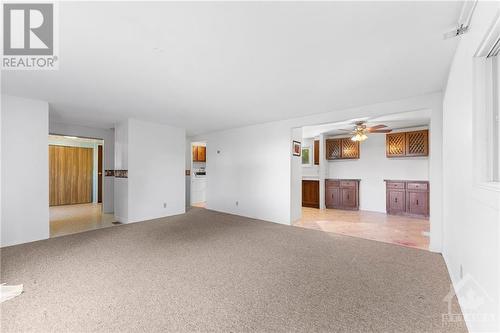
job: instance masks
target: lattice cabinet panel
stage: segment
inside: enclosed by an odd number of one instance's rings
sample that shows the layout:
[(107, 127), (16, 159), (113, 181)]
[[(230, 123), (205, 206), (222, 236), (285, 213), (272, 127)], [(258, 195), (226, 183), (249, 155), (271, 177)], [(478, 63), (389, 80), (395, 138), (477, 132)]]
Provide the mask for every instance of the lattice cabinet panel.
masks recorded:
[(360, 154), (359, 142), (355, 142), (348, 138), (341, 138), (337, 139), (326, 139), (326, 160), (349, 159), (358, 159)]
[(406, 132), (406, 156), (428, 156), (428, 130), (424, 130), (420, 131)]
[(342, 153), (341, 155), (343, 159), (358, 159), (359, 157), (359, 142), (352, 141), (350, 138), (345, 138), (347, 139), (342, 139)]
[(399, 133), (394, 133), (386, 134), (386, 156), (389, 157), (396, 157), (405, 156), (406, 154), (406, 134), (403, 132)]
[(326, 142), (326, 158), (327, 160), (331, 160), (340, 159), (341, 157), (341, 149), (342, 145), (341, 144), (341, 140), (337, 139), (327, 139)]

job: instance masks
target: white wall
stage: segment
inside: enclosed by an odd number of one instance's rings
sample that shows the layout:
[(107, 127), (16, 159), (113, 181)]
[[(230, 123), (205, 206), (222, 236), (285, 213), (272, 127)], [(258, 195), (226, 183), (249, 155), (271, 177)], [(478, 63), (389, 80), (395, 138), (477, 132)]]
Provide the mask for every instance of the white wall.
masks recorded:
[(193, 138), (193, 141), (207, 141), (207, 208), (215, 210), (289, 225), (291, 217), (291, 131), (292, 127), (287, 121), (262, 124), (218, 132)]
[[(115, 139), (114, 143), (115, 149), (115, 155), (114, 157), (116, 170), (128, 170), (128, 135), (129, 121), (127, 120), (115, 125)], [(114, 215), (116, 220), (123, 223), (127, 223), (129, 214), (128, 211), (129, 207), (128, 202), (128, 178), (122, 178), (114, 177)]]
[(2, 177), (1, 198), (2, 202), (1, 219), (1, 247), (49, 238), (49, 205), (48, 162), (48, 103), (41, 101), (2, 95), (1, 112), (2, 121), (1, 128), (1, 143)]
[[(291, 161), (291, 216), (290, 223), (296, 221), (300, 219), (302, 215), (302, 158), (299, 156), (293, 156), (292, 154)], [(300, 142), (302, 141), (302, 128), (293, 128), (292, 131), (292, 140)], [(292, 143), (290, 146), (290, 151), (292, 151)]]
[(119, 212), (115, 213), (121, 222), (128, 223), (141, 221), (178, 214), (185, 213), (185, 130), (165, 125), (130, 119), (125, 122), (117, 125), (115, 129), (116, 133), (117, 164), (122, 169), (128, 169), (128, 179), (115, 178), (116, 196), (118, 201)]
[[(356, 160), (344, 160), (328, 161), (328, 178), (339, 179), (361, 179), (360, 186), (360, 209), (364, 210), (380, 212), (386, 213), (386, 190), (384, 179), (419, 180), (428, 180), (429, 161), (427, 157), (397, 158), (386, 158), (385, 134), (373, 134), (365, 141), (360, 143), (360, 158)], [(405, 131), (409, 131), (413, 129), (405, 129)]]
[[(474, 80), (473, 65), (473, 57), (490, 26), (495, 16), (499, 14), (500, 2), (478, 2), (472, 21), (470, 32), (462, 36), (452, 64), (443, 103), (443, 163), (444, 173), (443, 188), (444, 194), (443, 217), (443, 253), (451, 276), (456, 284), (460, 277), (460, 267), (462, 267), (464, 276), (470, 275), (485, 291), (491, 302), (479, 291), (479, 295), (485, 297), (485, 303), (475, 309), (469, 308), (463, 311), (469, 313), (493, 313), (496, 317), (496, 323), (468, 320), (469, 331), (500, 331), (499, 319), (500, 315), (500, 192), (482, 187), (474, 181), (474, 159), (473, 142), (481, 135), (473, 132), (474, 115), (479, 110), (474, 108), (473, 84)], [(459, 300), (464, 306), (464, 300), (459, 296)]]
[[(51, 121), (49, 123), (49, 130), (50, 134), (85, 137), (90, 138), (100, 139), (104, 140), (103, 151), (103, 156), (104, 170), (109, 169), (115, 169), (115, 155), (114, 150), (115, 148), (114, 129), (104, 129), (82, 126), (62, 123)], [(103, 174), (103, 212), (108, 213), (112, 213), (114, 210), (114, 182), (113, 177), (107, 177)]]

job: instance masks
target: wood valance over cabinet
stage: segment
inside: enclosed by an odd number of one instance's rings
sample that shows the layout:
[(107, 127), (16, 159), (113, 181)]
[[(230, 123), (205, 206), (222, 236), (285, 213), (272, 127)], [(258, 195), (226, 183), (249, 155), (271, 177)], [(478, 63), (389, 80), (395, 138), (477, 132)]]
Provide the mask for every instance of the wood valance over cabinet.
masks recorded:
[(332, 208), (348, 210), (359, 210), (359, 180), (355, 179), (327, 179), (325, 182), (325, 203), (327, 208)]
[(353, 141), (349, 138), (340, 138), (338, 139), (326, 139), (326, 160), (351, 159), (359, 159), (360, 154), (359, 141)]
[(387, 214), (396, 215), (406, 215), (418, 217), (429, 217), (429, 181), (386, 180), (386, 208)]
[(392, 133), (386, 134), (386, 157), (403, 157), (424, 156), (428, 156), (428, 130), (422, 130), (418, 131), (404, 132)]

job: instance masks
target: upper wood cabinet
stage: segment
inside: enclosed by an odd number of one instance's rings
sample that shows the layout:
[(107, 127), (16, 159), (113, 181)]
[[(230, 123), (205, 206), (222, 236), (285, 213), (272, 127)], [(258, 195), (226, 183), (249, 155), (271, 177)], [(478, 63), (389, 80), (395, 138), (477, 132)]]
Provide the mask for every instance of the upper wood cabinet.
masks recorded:
[(342, 138), (338, 139), (326, 139), (326, 160), (349, 159), (359, 159), (360, 151), (359, 146), (359, 142), (352, 141), (350, 138)]
[(319, 165), (319, 140), (315, 140), (314, 143), (314, 153), (313, 151), (314, 157), (314, 165)]
[(401, 157), (424, 156), (428, 156), (428, 130), (419, 130), (421, 131), (404, 132), (392, 133), (386, 134), (386, 157)]
[(193, 146), (192, 149), (192, 158), (193, 162), (206, 162), (206, 147), (204, 146)]

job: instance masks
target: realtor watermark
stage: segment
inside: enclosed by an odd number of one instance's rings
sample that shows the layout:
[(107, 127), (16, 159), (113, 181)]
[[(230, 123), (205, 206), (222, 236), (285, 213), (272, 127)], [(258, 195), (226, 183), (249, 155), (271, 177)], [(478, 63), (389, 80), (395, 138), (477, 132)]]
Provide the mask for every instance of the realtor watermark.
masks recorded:
[[(450, 326), (468, 323), (494, 323), (497, 319), (495, 314), (488, 311), (493, 300), (480, 284), (470, 275), (468, 274), (459, 281), (455, 286), (451, 285), (449, 293), (444, 297), (443, 301), (448, 303), (448, 313), (442, 313), (442, 322), (443, 326)], [(455, 296), (460, 302), (461, 310), (453, 307)]]
[(7, 70), (51, 70), (58, 69), (58, 20), (57, 4), (50, 2), (36, 2), (32, 3), (18, 2), (8, 2), (2, 4), (3, 32), (2, 69)]

